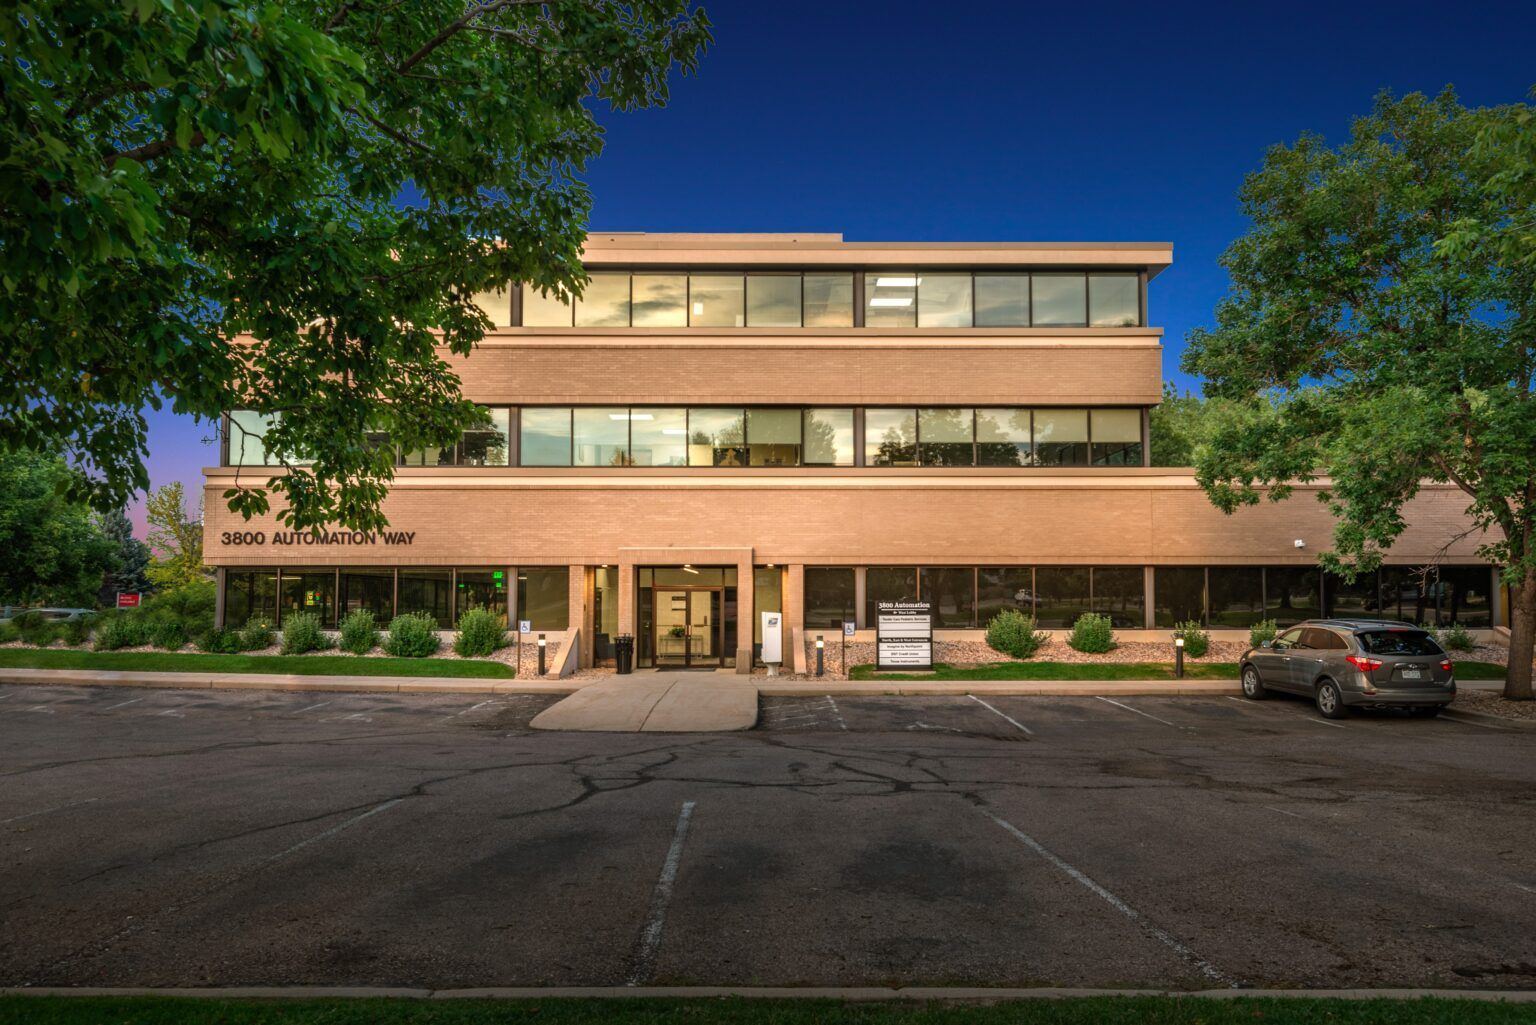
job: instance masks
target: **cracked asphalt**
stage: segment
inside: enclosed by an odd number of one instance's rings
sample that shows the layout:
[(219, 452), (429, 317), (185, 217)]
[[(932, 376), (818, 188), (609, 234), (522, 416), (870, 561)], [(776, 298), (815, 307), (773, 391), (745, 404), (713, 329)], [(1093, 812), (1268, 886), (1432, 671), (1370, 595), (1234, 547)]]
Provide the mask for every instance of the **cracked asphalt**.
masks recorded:
[(555, 699), (17, 687), (0, 689), (0, 985), (402, 985), (436, 987), (641, 984), (1531, 987), (1536, 981), (1536, 732), (1372, 713), (1329, 725), (1301, 701), (1216, 698), (767, 698), (759, 730), (725, 735), (552, 734), (529, 731), (528, 721)]

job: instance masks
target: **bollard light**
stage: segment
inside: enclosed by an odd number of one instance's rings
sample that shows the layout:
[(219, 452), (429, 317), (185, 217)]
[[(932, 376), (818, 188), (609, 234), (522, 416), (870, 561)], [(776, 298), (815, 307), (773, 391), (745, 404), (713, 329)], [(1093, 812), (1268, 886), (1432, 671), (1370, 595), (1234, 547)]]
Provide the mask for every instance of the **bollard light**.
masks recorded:
[(824, 637), (818, 634), (815, 642), (816, 652), (816, 676), (821, 677), (824, 673)]
[(1176, 678), (1182, 679), (1184, 675), (1184, 652), (1185, 642), (1184, 638), (1180, 637), (1175, 639), (1175, 674)]
[(546, 640), (545, 635), (541, 633), (537, 636), (538, 659), (538, 675), (542, 676), (546, 674)]

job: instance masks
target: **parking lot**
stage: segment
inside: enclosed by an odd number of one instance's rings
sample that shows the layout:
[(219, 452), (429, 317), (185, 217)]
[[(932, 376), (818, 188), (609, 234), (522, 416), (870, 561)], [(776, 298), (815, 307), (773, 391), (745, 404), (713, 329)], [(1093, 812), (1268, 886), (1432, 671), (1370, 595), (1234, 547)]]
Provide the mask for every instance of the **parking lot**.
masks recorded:
[(552, 734), (529, 731), (527, 721), (555, 699), (17, 687), (0, 690), (0, 985), (378, 984), (431, 986), (640, 984), (1529, 987), (1536, 984), (1536, 733), (1468, 719), (1369, 714), (1330, 724), (1301, 700), (1213, 698), (825, 697), (765, 699), (757, 731), (717, 735)]

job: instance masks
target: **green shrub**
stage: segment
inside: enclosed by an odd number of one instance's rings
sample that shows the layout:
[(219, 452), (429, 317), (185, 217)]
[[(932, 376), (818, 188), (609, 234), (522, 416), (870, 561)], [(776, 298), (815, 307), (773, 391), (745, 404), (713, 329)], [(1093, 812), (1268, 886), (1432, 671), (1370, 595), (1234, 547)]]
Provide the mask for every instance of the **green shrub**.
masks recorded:
[(204, 652), (218, 654), (236, 654), (242, 650), (241, 632), (230, 629), (222, 629), (210, 627), (198, 635), (196, 641), (197, 647)]
[(1115, 647), (1111, 619), (1106, 615), (1091, 613), (1085, 613), (1078, 618), (1072, 628), (1069, 643), (1072, 648), (1082, 653), (1106, 653)]
[(1037, 630), (1035, 617), (1013, 609), (1005, 609), (996, 614), (989, 623), (986, 630), (986, 642), (991, 648), (1017, 659), (1027, 659), (1034, 655), (1047, 638), (1046, 634)]
[(148, 642), (155, 647), (171, 651), (180, 650), (187, 642), (187, 631), (180, 620), (168, 617), (151, 621), (148, 630)]
[(1472, 651), (1474, 644), (1473, 636), (1458, 623), (1439, 632), (1439, 640), (1443, 647), (1453, 651), (1462, 652)]
[(1202, 657), (1208, 652), (1210, 640), (1208, 633), (1204, 630), (1201, 623), (1194, 620), (1176, 623), (1173, 633), (1175, 639), (1183, 638), (1184, 642), (1184, 651), (1187, 656), (1195, 658)]
[(437, 651), (440, 644), (435, 617), (425, 611), (398, 616), (391, 622), (388, 634), (383, 643), (384, 650), (390, 655), (400, 657), (426, 657)]
[(1277, 622), (1273, 619), (1263, 619), (1251, 625), (1249, 638), (1251, 646), (1256, 648), (1262, 646), (1264, 642), (1273, 640), (1277, 634)]
[(179, 587), (156, 592), (145, 598), (139, 610), (147, 618), (154, 621), (172, 619), (180, 623), (187, 635), (196, 637), (213, 628), (216, 599), (216, 586), (211, 580), (205, 580)]
[(8, 620), (0, 620), (0, 644), (6, 644), (11, 643), (19, 639), (19, 629), (12, 618)]
[(274, 643), (275, 637), (272, 625), (262, 617), (252, 617), (239, 632), (238, 637), (241, 651), (261, 650), (270, 647)]
[(147, 624), (141, 616), (130, 613), (115, 613), (103, 617), (96, 627), (93, 648), (99, 651), (109, 651), (148, 644), (148, 635)]
[(285, 616), (282, 625), (282, 654), (293, 655), (328, 648), (331, 642), (322, 632), (319, 619), (314, 613), (296, 612)]
[(340, 629), (340, 646), (343, 650), (360, 655), (367, 654), (378, 642), (378, 631), (375, 625), (374, 614), (369, 610), (358, 609), (349, 613), (342, 621)]
[(65, 644), (73, 647), (84, 644), (89, 637), (91, 626), (89, 619), (80, 618), (64, 621), (58, 624), (59, 635)]
[(58, 636), (58, 624), (35, 611), (28, 611), (17, 616), (14, 620), (21, 640), (26, 644), (41, 647), (49, 646)]
[(467, 657), (482, 657), (491, 655), (505, 644), (506, 630), (499, 616), (484, 607), (475, 606), (468, 609), (460, 616), (458, 630), (453, 646), (455, 653)]

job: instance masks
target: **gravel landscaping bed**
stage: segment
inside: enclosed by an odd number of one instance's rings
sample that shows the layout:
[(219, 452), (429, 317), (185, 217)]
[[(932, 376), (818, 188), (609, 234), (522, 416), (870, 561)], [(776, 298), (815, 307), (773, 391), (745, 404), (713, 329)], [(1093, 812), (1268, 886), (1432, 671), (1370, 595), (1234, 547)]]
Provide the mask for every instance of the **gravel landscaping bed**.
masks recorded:
[(1503, 698), (1500, 692), (1460, 687), (1451, 708), (1499, 716), (1506, 718), (1536, 722), (1536, 701), (1510, 701)]

